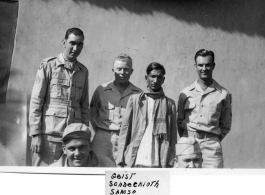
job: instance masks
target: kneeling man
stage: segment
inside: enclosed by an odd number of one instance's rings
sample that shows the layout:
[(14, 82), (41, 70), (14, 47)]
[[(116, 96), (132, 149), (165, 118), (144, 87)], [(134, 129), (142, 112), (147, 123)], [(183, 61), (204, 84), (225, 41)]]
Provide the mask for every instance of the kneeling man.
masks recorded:
[(147, 82), (147, 92), (134, 95), (132, 95), (128, 101), (125, 114), (119, 136), (118, 153), (117, 165), (123, 167), (132, 167), (159, 168), (172, 167), (174, 163), (175, 151), (175, 145), (177, 140), (176, 125), (176, 111), (175, 102), (164, 94), (162, 86), (165, 79), (165, 69), (161, 64), (154, 62), (147, 67), (145, 78)]
[(98, 155), (98, 157), (91, 149), (91, 144), (90, 140), (91, 136), (91, 133), (87, 126), (81, 123), (73, 123), (66, 127), (64, 131), (63, 136), (63, 154), (60, 159), (56, 162), (50, 165), (50, 166), (55, 167), (116, 167), (115, 163), (112, 161), (107, 157)]
[(200, 147), (197, 141), (192, 137), (181, 137), (176, 145), (176, 159), (175, 157), (176, 163), (176, 168), (202, 168), (202, 155)]

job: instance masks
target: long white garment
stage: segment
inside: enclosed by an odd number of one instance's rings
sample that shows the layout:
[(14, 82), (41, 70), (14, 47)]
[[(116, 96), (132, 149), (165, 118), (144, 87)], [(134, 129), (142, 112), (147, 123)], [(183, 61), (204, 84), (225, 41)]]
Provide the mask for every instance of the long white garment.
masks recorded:
[(139, 147), (137, 154), (136, 161), (135, 165), (146, 166), (151, 167), (155, 167), (159, 166), (159, 140), (158, 136), (154, 136), (153, 134), (154, 120), (153, 112), (155, 100), (149, 97), (147, 97), (147, 102), (148, 100), (147, 107), (147, 127)]

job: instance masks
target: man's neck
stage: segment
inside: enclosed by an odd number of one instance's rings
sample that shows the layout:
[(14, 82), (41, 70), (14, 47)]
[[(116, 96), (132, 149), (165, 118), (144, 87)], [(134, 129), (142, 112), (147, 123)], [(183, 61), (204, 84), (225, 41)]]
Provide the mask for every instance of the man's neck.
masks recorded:
[(198, 83), (204, 91), (212, 84), (213, 80), (214, 79), (204, 80), (199, 79), (198, 82)]
[(120, 93), (121, 94), (123, 94), (129, 85), (129, 82), (125, 83), (120, 83), (116, 81), (114, 81), (114, 84), (117, 89)]

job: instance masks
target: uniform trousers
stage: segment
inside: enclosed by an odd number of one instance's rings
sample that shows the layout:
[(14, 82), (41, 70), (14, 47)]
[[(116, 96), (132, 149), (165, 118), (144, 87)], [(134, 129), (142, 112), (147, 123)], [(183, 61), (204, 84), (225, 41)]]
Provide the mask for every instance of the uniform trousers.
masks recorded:
[(31, 152), (32, 158), (32, 166), (48, 166), (53, 163), (60, 159), (61, 156), (63, 152), (62, 147), (62, 142), (57, 142), (49, 141), (47, 140), (47, 136), (43, 136), (43, 147), (41, 153), (39, 153)]
[(116, 163), (115, 160), (117, 159), (118, 151), (118, 144), (119, 136), (118, 131), (98, 130), (97, 131), (92, 142), (92, 150), (98, 155), (106, 156), (107, 157), (111, 160)]
[[(221, 143), (217, 135), (216, 136), (212, 134), (210, 135), (212, 136), (208, 136), (206, 135), (210, 133), (206, 133), (206, 134), (203, 138), (199, 138), (195, 136), (189, 135), (190, 137), (194, 137), (198, 143), (199, 143), (202, 154), (203, 163), (202, 164), (202, 168), (223, 168), (224, 166), (223, 156)], [(184, 136), (189, 136), (187, 135), (186, 135), (184, 132)]]

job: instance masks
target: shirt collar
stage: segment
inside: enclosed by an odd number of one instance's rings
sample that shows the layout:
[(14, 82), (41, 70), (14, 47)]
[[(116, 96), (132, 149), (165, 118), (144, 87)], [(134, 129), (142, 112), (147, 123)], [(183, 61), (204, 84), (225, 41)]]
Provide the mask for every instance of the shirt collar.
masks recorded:
[[(112, 81), (105, 87), (104, 86), (104, 90), (107, 90), (118, 91), (114, 84), (114, 80)], [(125, 92), (124, 93), (126, 92), (127, 93), (126, 91), (130, 92), (135, 91), (139, 92), (139, 89), (136, 87), (135, 87), (130, 81), (129, 84)]]
[[(65, 68), (69, 69), (69, 67), (68, 67), (64, 58), (64, 57), (63, 53), (61, 53), (57, 56), (56, 63), (56, 68), (58, 68), (58, 66), (63, 65), (64, 65)], [(77, 71), (80, 70), (80, 69), (79, 63), (76, 59), (75, 64), (73, 71)]]
[[(208, 92), (215, 90), (218, 90), (221, 94), (222, 90), (219, 84), (213, 79), (213, 81), (211, 85), (209, 86), (205, 92), (205, 93)], [(195, 89), (198, 91), (203, 91), (198, 83), (198, 80), (197, 80), (187, 88), (191, 91)]]

